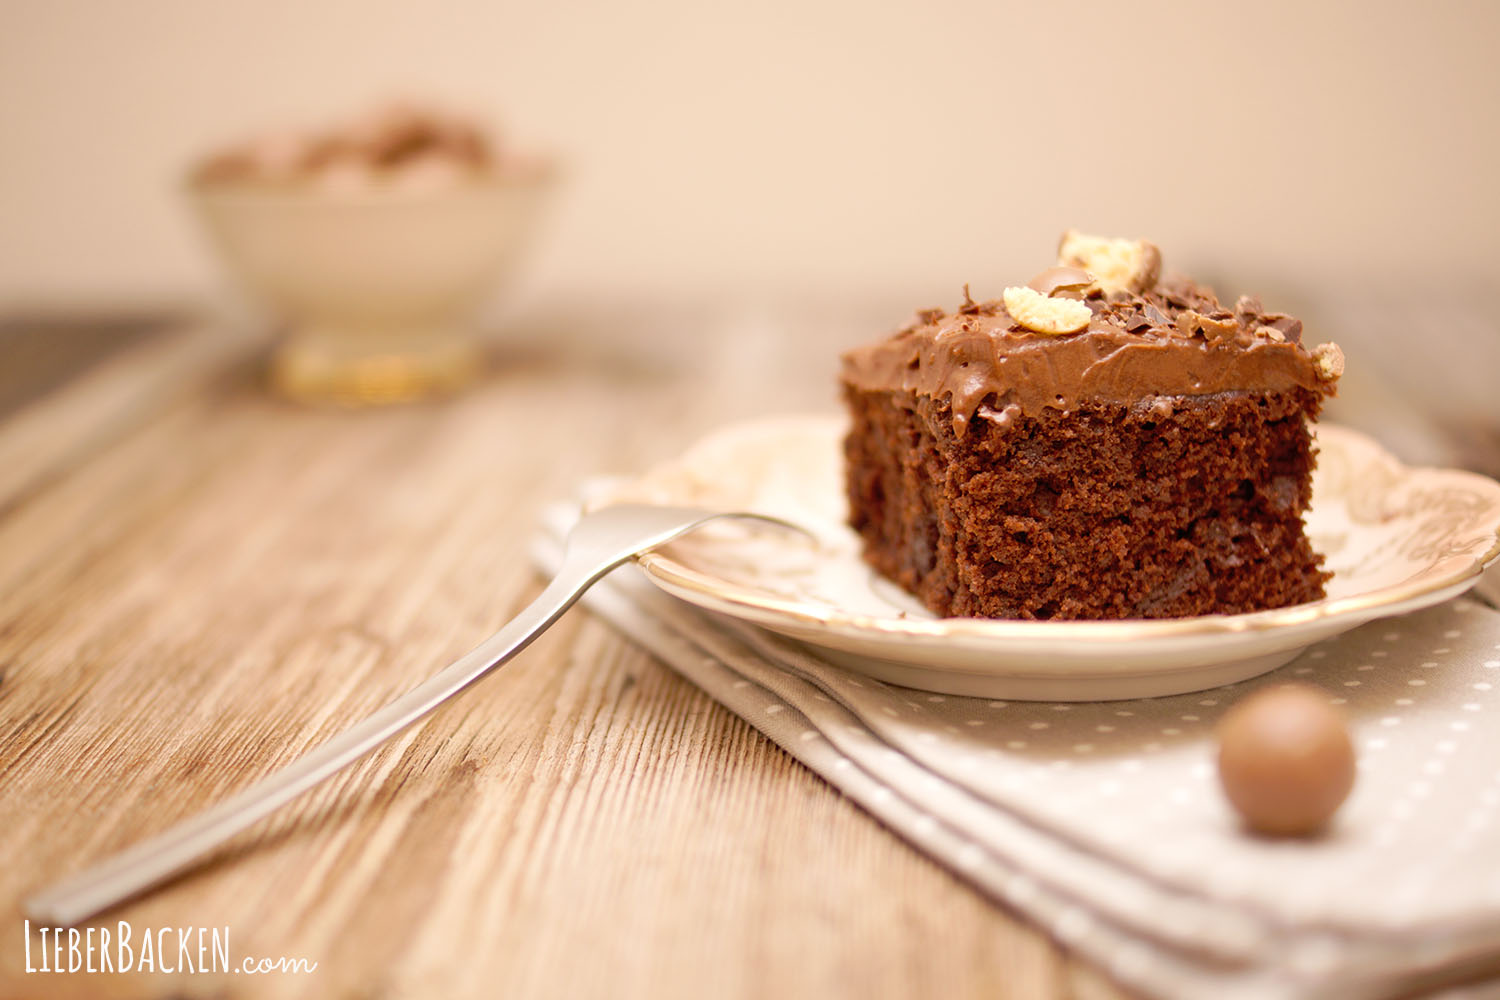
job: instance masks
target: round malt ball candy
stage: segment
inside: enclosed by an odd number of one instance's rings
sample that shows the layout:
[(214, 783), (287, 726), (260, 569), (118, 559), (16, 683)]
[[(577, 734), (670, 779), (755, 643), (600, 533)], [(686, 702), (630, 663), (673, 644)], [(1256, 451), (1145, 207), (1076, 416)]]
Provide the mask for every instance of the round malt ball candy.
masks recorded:
[(1323, 828), (1349, 794), (1355, 779), (1355, 756), (1344, 718), (1321, 691), (1303, 685), (1287, 684), (1261, 690), (1233, 705), (1218, 725), (1220, 781), (1229, 800), (1250, 828), (1264, 834), (1285, 836), (1311, 834)]

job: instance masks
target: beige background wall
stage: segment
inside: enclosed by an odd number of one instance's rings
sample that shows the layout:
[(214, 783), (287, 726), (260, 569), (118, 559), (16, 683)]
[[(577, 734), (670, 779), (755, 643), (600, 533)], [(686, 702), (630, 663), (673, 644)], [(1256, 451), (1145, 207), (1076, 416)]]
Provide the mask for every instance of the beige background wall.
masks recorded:
[(1173, 262), (1244, 280), (1306, 286), (1324, 275), (1358, 283), (1493, 281), (1500, 250), (1496, 179), (1500, 174), (1500, 2), (1172, 4), (1094, 2), (1005, 4), (966, 0), (932, 3), (646, 0), (629, 3), (356, 3), (0, 0), (0, 302), (177, 296), (212, 287), (218, 277), (172, 187), (185, 161), (208, 145), (268, 126), (316, 122), (386, 95), (427, 94), (486, 112), (524, 143), (556, 149), (569, 164), (568, 184), (529, 282), (555, 291), (624, 290), (647, 295), (817, 287), (948, 301), (964, 279), (991, 293), (1044, 256), (1064, 225), (1155, 237)]

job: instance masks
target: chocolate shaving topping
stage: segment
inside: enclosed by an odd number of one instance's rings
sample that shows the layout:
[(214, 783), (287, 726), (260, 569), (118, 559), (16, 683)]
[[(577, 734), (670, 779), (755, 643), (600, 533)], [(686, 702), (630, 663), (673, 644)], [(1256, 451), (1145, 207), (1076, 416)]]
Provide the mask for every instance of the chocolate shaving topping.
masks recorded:
[(1264, 324), (1279, 330), (1288, 342), (1295, 344), (1300, 344), (1303, 327), (1302, 321), (1283, 314), (1268, 314), (1263, 318)]
[(1156, 305), (1148, 303), (1143, 307), (1143, 313), (1148, 321), (1149, 325), (1157, 327), (1168, 327), (1172, 326), (1172, 320), (1160, 309)]
[[(1085, 302), (1092, 313), (1087, 328), (1067, 337), (1048, 337), (1016, 326), (1000, 301), (974, 302), (968, 285), (956, 314), (930, 308), (916, 313), (916, 324), (883, 341), (844, 354), (843, 380), (853, 386), (910, 395), (915, 406), (950, 406), (956, 434), (961, 433), (982, 405), (998, 411), (1039, 414), (1048, 409), (1069, 411), (1084, 401), (1117, 402), (1131, 407), (1144, 398), (1210, 395), (1217, 392), (1310, 390), (1327, 396), (1338, 376), (1321, 372), (1315, 356), (1299, 345), (1303, 324), (1284, 313), (1265, 314), (1254, 296), (1241, 296), (1230, 310), (1221, 304), (1211, 289), (1178, 274), (1137, 294), (1055, 283), (1067, 276), (1042, 273), (1029, 284), (1035, 291)], [(1324, 359), (1330, 373), (1335, 362)]]
[[(1242, 346), (1235, 340), (1210, 344), (1196, 334), (1205, 317), (1189, 309), (1181, 321), (1195, 332), (1185, 338), (1170, 321), (1156, 327), (1138, 325), (1149, 306), (1128, 311), (1112, 306), (1106, 318), (1096, 315), (1087, 329), (1069, 337), (1050, 337), (1011, 328), (1011, 318), (1003, 312), (992, 315), (946, 315), (923, 328), (850, 351), (843, 358), (843, 381), (856, 387), (910, 395), (916, 406), (950, 406), (956, 434), (962, 433), (982, 403), (1001, 410), (1013, 403), (1030, 416), (1049, 410), (1069, 411), (1084, 401), (1115, 402), (1129, 406), (1146, 396), (1198, 396), (1237, 391), (1281, 392), (1299, 387), (1327, 395), (1333, 380), (1320, 376), (1311, 354), (1296, 345), (1259, 339)], [(1130, 330), (1109, 321), (1121, 317)], [(1235, 327), (1206, 320), (1220, 329)]]
[(1171, 305), (1178, 308), (1184, 308), (1188, 307), (1193, 296), (1194, 287), (1189, 279), (1177, 274), (1169, 274), (1159, 280), (1157, 290), (1161, 298)]
[(958, 312), (965, 314), (977, 314), (979, 311), (979, 304), (973, 301), (971, 297), (969, 283), (966, 282), (963, 286), (963, 292), (964, 300)]

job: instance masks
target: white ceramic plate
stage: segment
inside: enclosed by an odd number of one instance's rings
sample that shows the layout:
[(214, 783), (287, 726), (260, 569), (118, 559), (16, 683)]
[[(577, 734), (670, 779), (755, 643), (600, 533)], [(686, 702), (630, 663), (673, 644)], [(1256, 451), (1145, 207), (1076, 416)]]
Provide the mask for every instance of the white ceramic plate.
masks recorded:
[(730, 427), (616, 493), (615, 498), (761, 511), (804, 523), (818, 536), (818, 544), (780, 531), (730, 521), (705, 528), (639, 560), (651, 580), (677, 597), (795, 638), (850, 669), (902, 686), (989, 698), (1090, 701), (1159, 696), (1212, 688), (1258, 675), (1287, 662), (1308, 646), (1369, 621), (1438, 603), (1466, 591), (1500, 552), (1500, 483), (1462, 471), (1404, 467), (1372, 440), (1349, 429), (1324, 424), (1318, 430), (1320, 455), (1307, 531), (1334, 574), (1324, 601), (1245, 615), (1097, 622), (936, 619), (908, 594), (873, 573), (860, 559), (858, 537), (846, 525), (842, 478), (842, 417), (782, 417)]

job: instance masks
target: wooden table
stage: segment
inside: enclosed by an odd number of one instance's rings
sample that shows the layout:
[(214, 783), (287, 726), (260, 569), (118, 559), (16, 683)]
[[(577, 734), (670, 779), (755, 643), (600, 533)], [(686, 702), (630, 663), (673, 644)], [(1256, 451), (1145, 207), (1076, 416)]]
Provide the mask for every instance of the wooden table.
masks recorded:
[(721, 422), (770, 412), (832, 408), (836, 350), (890, 324), (890, 312), (800, 309), (795, 316), (705, 303), (668, 312), (618, 303), (588, 310), (539, 305), (511, 321), (492, 374), (472, 392), (444, 402), (356, 412), (300, 408), (264, 394), (250, 348), (211, 320), (149, 319), (97, 337), (98, 324), (11, 320), (0, 332), (32, 346), (8, 351), (0, 401), (0, 869), (0, 997), (1042, 997), (1121, 997), (1120, 991), (1018, 918), (916, 852), (725, 709), (585, 612), (576, 610), (516, 661), (374, 755), (241, 837), (212, 862), (93, 923), (99, 926), (228, 928), (228, 957), (308, 959), (312, 974), (26, 974), (23, 895), (222, 799), (389, 700), (496, 629), (540, 588), (525, 552), (539, 508), (595, 472), (636, 472)]

